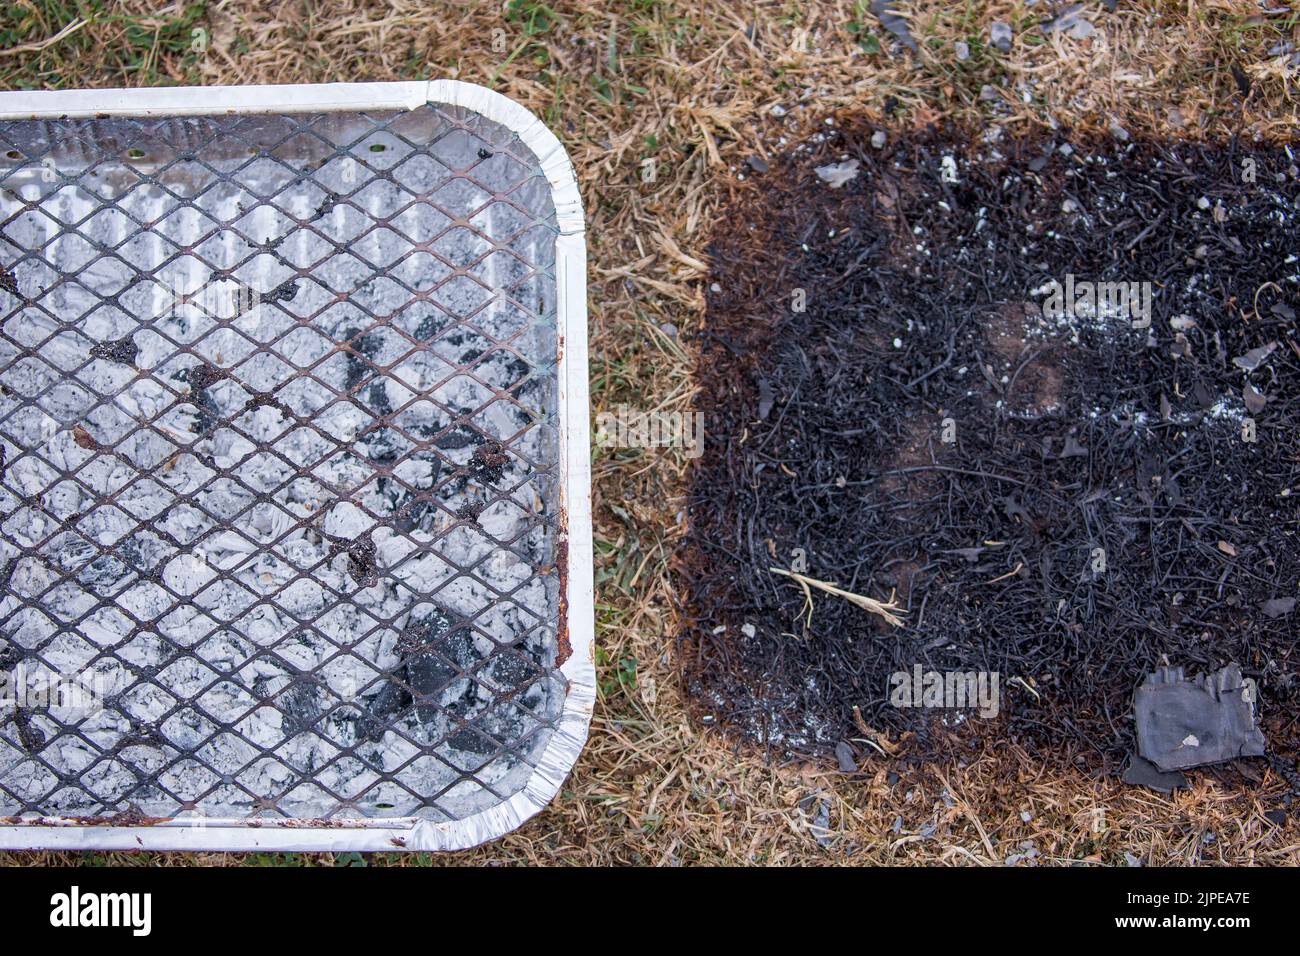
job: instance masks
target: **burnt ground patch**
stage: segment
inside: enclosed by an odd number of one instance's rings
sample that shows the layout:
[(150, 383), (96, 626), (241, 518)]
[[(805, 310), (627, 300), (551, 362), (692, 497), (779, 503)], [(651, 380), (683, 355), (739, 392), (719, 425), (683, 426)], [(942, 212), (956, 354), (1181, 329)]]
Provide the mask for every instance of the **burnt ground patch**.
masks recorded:
[[(1300, 591), (1300, 336), (1297, 332), (1300, 185), (1287, 151), (1211, 145), (1037, 138), (991, 144), (931, 130), (873, 149), (870, 128), (849, 126), (735, 187), (713, 243), (707, 322), (696, 340), (705, 443), (692, 476), (689, 535), (678, 568), (689, 611), (680, 642), (684, 684), (699, 716), (786, 754), (828, 753), (845, 742), (861, 757), (864, 739), (903, 741), (914, 755), (938, 755), (988, 734), (1044, 754), (1114, 770), (1132, 746), (1131, 694), (1147, 673), (1165, 663), (1201, 672), (1235, 661), (1258, 683), (1263, 723), (1274, 755), (1294, 751)], [(891, 673), (925, 670), (998, 672), (1002, 703), (996, 719), (893, 707), (886, 698)], [(1050, 282), (1150, 282), (1150, 328), (1110, 309), (1045, 315)], [(768, 569), (803, 566), (807, 575), (881, 601), (894, 594), (907, 611), (901, 628), (829, 594), (814, 592), (811, 617), (799, 586)], [(848, 158), (859, 162), (857, 176), (833, 190), (813, 170)]]

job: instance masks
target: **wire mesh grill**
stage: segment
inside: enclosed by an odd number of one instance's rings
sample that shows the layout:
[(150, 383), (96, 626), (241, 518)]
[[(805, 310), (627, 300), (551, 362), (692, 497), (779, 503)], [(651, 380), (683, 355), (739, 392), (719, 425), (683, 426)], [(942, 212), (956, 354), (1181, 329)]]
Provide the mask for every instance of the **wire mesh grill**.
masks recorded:
[(454, 821), (504, 802), (526, 784), (564, 705), (557, 646), (562, 620), (554, 205), (536, 158), (511, 131), (465, 108), (431, 105), (400, 113), (0, 122), (0, 669), (12, 691), (0, 710), (0, 817), (343, 819), (401, 817)]

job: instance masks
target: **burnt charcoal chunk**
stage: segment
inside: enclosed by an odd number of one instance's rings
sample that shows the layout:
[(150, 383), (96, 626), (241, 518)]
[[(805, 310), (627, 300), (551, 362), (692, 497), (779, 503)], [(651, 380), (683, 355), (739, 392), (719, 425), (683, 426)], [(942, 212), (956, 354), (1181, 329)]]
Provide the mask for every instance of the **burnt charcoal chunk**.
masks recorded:
[(415, 338), (421, 341), (430, 341), (440, 333), (446, 326), (446, 321), (435, 315), (426, 315), (420, 322), (415, 331)]
[(296, 295), (298, 291), (298, 283), (294, 280), (288, 280), (268, 292), (263, 294), (261, 298), (263, 302), (272, 303), (286, 301), (291, 301)]
[[(445, 434), (437, 434), (443, 429), (435, 428), (424, 428), (418, 429), (423, 437), (433, 439), (436, 447), (445, 451), (457, 450), (480, 443), (483, 439), (473, 429), (466, 425), (459, 423), (445, 430)], [(461, 414), (468, 414), (467, 410), (461, 409)]]
[(285, 733), (292, 735), (310, 730), (318, 721), (322, 712), (321, 701), (318, 687), (308, 676), (300, 675), (292, 680), (289, 685), (278, 697), (279, 706), (283, 716), (283, 728)]
[(1161, 668), (1149, 676), (1135, 693), (1134, 703), (1139, 753), (1162, 771), (1171, 771), (1218, 763), (1244, 756), (1263, 756), (1266, 746), (1266, 740), (1255, 724), (1254, 687), (1243, 680), (1239, 666), (1232, 663), (1221, 670), (1188, 681), (1182, 668)]
[(21, 297), (21, 293), (17, 281), (16, 277), (12, 271), (0, 266), (0, 289), (16, 297)]
[(852, 746), (846, 742), (840, 740), (835, 747), (835, 753), (838, 763), (840, 771), (846, 773), (855, 773), (858, 769), (857, 761)]
[(466, 727), (451, 734), (448, 739), (449, 746), (458, 751), (483, 755), (489, 755), (496, 751), (497, 745), (487, 736), (471, 727)]
[(357, 733), (359, 739), (374, 742), (379, 742), (398, 716), (411, 705), (411, 696), (405, 682), (405, 665), (399, 665), (394, 674), (384, 681), (379, 691), (370, 701), (358, 720)]
[(502, 688), (507, 695), (518, 692), (540, 676), (540, 672), (531, 662), (516, 654), (497, 653), (485, 670), (487, 675), (496, 686)]
[(422, 725), (431, 725), (438, 717), (444, 705), (443, 698), (449, 688), (474, 666), (478, 659), (472, 634), (465, 619), (453, 611), (439, 605), (423, 604), (414, 608), (397, 644), (398, 664), (371, 700), (358, 721), (357, 730), (359, 739), (377, 742), (399, 717), (414, 704), (417, 718)]
[(392, 406), (385, 383), (381, 381), (374, 381), (367, 390), (367, 401), (372, 411), (378, 416), (384, 416), (392, 413)]
[(344, 332), (348, 339), (346, 343), (345, 386), (347, 391), (352, 392), (376, 373), (377, 369), (371, 360), (375, 359), (379, 354), (381, 343), (377, 336), (362, 334), (359, 329), (352, 328)]
[(10, 644), (4, 644), (0, 646), (0, 670), (7, 671), (12, 669), (22, 660), (24, 656), (21, 650), (14, 645)]
[(399, 642), (399, 652), (404, 658), (407, 678), (418, 718), (422, 724), (428, 724), (436, 719), (439, 709), (439, 699), (447, 687), (472, 668), (477, 658), (472, 633), (463, 617), (448, 609), (437, 605), (421, 605), (414, 610)]
[(47, 739), (45, 733), (33, 725), (31, 715), (22, 709), (15, 711), (13, 718), (16, 725), (20, 742), (26, 751), (33, 754), (39, 752), (45, 745)]

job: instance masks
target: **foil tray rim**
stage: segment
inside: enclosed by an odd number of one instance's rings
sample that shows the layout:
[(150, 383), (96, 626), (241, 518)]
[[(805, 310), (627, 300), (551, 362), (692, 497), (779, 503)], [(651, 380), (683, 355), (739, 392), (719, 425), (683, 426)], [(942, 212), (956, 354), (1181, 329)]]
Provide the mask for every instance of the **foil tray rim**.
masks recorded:
[(545, 808), (557, 794), (576, 763), (587, 738), (596, 695), (593, 554), (591, 520), (585, 222), (574, 168), (560, 140), (536, 115), (508, 97), (477, 84), (445, 79), (432, 81), (189, 87), (71, 91), (0, 92), (0, 121), (130, 117), (309, 113), (413, 110), (427, 105), (464, 107), (506, 127), (533, 152), (550, 185), (559, 231), (555, 246), (559, 353), (559, 412), (563, 426), (561, 502), (568, 559), (560, 634), (566, 634), (571, 652), (559, 669), (567, 684), (564, 705), (551, 738), (527, 784), (508, 800), (458, 821), (439, 822), (412, 818), (304, 820), (162, 819), (146, 825), (86, 824), (84, 820), (50, 817), (0, 825), (0, 850), (101, 850), (342, 852), (462, 850), (506, 835)]

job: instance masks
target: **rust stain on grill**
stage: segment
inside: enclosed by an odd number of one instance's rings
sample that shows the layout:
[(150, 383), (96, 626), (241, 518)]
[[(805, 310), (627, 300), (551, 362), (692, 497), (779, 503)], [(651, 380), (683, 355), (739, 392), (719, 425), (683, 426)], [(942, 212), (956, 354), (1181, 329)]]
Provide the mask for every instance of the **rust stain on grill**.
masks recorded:
[(81, 447), (90, 450), (100, 450), (102, 446), (89, 432), (83, 425), (75, 425), (72, 431), (75, 443)]
[[(561, 667), (572, 654), (572, 647), (569, 635), (567, 585), (569, 572), (568, 561), (568, 548), (567, 537), (557, 541), (555, 565), (558, 570), (558, 591), (557, 651), (556, 666)], [(561, 508), (561, 526), (567, 527), (567, 514)]]
[(0, 825), (49, 827), (53, 828), (73, 826), (151, 827), (172, 822), (175, 818), (148, 816), (137, 811), (129, 810), (109, 816), (77, 816), (26, 818), (18, 816), (0, 817)]

